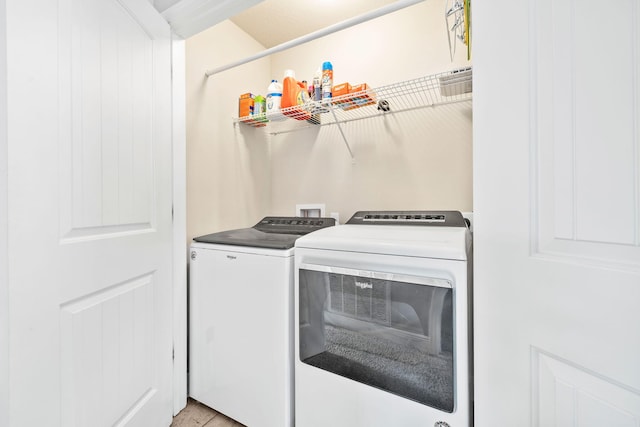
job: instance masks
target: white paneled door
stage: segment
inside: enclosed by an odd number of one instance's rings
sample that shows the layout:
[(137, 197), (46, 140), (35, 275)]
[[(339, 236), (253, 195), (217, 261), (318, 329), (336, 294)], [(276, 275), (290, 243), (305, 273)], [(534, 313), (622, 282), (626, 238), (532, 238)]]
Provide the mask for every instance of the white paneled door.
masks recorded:
[(529, 0), (524, 2), (500, 1), (474, 3), (474, 86), (475, 414), (476, 426), (603, 426), (636, 427), (640, 425), (640, 183), (640, 1)]
[(9, 420), (11, 427), (169, 426), (172, 413), (172, 220), (170, 28), (147, 0), (7, 0), (7, 16), (9, 263)]

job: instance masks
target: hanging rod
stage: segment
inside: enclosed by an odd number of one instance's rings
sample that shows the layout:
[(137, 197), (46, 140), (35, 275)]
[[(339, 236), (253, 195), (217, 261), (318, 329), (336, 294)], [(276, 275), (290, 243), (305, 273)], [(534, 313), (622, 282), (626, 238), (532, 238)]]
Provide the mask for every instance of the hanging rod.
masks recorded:
[(308, 42), (370, 20), (396, 11), (421, 2), (426, 0), (400, 0), (391, 4), (329, 26), (323, 29), (308, 34), (270, 48), (256, 54), (220, 67), (210, 69), (205, 72), (206, 77), (207, 77), (264, 57)]

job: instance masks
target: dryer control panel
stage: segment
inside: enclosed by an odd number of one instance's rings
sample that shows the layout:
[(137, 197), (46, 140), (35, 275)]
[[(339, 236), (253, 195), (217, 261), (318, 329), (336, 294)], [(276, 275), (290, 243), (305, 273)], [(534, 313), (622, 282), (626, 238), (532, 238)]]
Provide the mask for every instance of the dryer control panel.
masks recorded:
[(349, 220), (346, 224), (388, 225), (416, 225), (435, 226), (458, 227), (468, 227), (468, 224), (459, 211), (358, 211)]

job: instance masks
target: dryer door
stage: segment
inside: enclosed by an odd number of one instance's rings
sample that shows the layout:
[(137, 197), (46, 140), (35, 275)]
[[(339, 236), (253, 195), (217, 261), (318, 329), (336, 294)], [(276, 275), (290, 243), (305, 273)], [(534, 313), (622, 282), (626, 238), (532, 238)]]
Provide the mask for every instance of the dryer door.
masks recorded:
[(454, 372), (453, 347), (454, 313), (452, 301), (452, 284), (449, 280), (306, 264), (301, 264), (299, 270), (299, 354), (302, 362), (447, 412), (452, 412), (454, 407)]

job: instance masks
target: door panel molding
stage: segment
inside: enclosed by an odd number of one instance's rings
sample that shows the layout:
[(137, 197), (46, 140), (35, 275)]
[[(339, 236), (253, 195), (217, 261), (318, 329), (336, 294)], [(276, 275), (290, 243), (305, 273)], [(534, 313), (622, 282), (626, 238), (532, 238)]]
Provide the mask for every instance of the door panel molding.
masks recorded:
[(60, 305), (61, 369), (61, 391), (62, 425), (71, 427), (91, 425), (99, 420), (106, 425), (125, 425), (120, 421), (133, 419), (157, 391), (154, 371), (155, 361), (153, 338), (156, 334), (154, 323), (154, 272), (141, 276)]
[(532, 382), (534, 391), (532, 395), (533, 426), (563, 426), (578, 425), (585, 426), (614, 425), (620, 427), (635, 427), (640, 425), (640, 391), (610, 379), (532, 346), (531, 354)]
[[(530, 85), (531, 103), (530, 149), (531, 159), (531, 256), (563, 262), (577, 262), (594, 266), (640, 272), (640, 31), (640, 6), (638, 0), (627, 0), (614, 7), (602, 2), (586, 3), (575, 0), (559, 2), (545, 0), (531, 3), (530, 45), (532, 62)], [(622, 44), (622, 50), (630, 53), (622, 59), (609, 47), (613, 43)], [(592, 8), (588, 13), (580, 13), (586, 8)], [(596, 64), (594, 57), (601, 58)]]
[(123, 233), (146, 232), (156, 227), (153, 149), (154, 141), (152, 127), (154, 98), (152, 77), (153, 73), (153, 40), (148, 31), (117, 0), (61, 0), (59, 8), (59, 52), (60, 190), (60, 238), (67, 243), (81, 237), (83, 242), (92, 238), (119, 237)]

